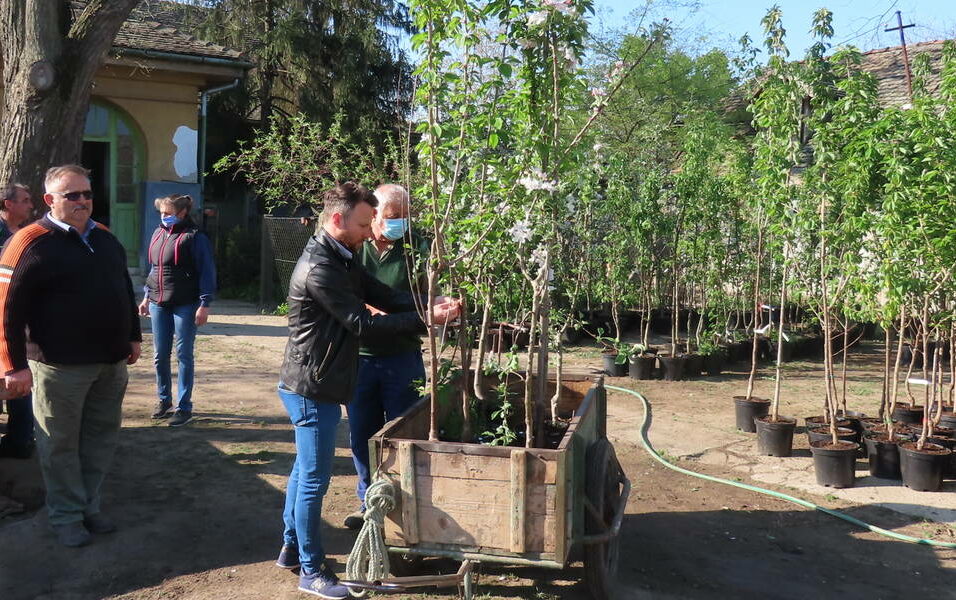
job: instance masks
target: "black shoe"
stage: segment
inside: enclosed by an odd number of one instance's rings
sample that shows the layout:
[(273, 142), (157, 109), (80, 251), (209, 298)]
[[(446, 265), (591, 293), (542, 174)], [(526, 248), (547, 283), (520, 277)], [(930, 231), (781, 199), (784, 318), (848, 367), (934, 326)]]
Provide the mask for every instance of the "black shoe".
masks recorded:
[(154, 411), (151, 416), (152, 419), (163, 419), (170, 416), (170, 412), (172, 408), (172, 404), (161, 401), (157, 401)]
[(116, 531), (117, 527), (113, 521), (100, 513), (86, 516), (83, 521), (83, 524), (89, 532), (97, 534), (108, 534)]
[(284, 544), (281, 549), (275, 564), (280, 568), (292, 570), (291, 569), (299, 568), (300, 564), (298, 553), (298, 548), (296, 545)]
[(185, 425), (192, 421), (192, 415), (190, 411), (183, 411), (177, 410), (173, 415), (170, 420), (168, 424), (171, 427), (177, 427)]
[(350, 514), (345, 518), (344, 523), (345, 527), (351, 530), (357, 530), (361, 529), (364, 523), (364, 511), (357, 511)]
[(55, 534), (59, 543), (68, 547), (80, 547), (89, 544), (92, 538), (89, 532), (81, 522), (72, 522), (61, 525), (52, 525), (51, 527)]

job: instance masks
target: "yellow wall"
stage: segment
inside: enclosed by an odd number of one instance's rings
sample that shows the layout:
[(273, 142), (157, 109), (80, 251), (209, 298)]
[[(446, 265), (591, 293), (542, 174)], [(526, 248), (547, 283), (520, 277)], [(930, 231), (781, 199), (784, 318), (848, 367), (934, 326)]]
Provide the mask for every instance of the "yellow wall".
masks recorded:
[(184, 126), (198, 132), (198, 94), (205, 81), (200, 77), (180, 73), (173, 79), (155, 76), (143, 78), (143, 73), (132, 73), (116, 67), (103, 69), (94, 82), (93, 98), (106, 100), (126, 111), (139, 128), (144, 138), (146, 166), (144, 178), (149, 181), (172, 181), (193, 183), (197, 181), (197, 174), (182, 176), (176, 173), (173, 162), (178, 148), (172, 140), (178, 128)]

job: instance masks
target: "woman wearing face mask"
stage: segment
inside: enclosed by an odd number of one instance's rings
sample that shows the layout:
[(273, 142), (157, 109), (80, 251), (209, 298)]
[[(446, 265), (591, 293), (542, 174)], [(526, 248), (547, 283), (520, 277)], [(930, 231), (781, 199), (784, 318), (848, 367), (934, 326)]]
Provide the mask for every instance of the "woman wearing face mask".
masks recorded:
[(193, 201), (189, 195), (175, 194), (155, 199), (155, 206), (160, 213), (161, 223), (153, 233), (148, 249), (148, 257), (151, 267), (144, 288), (145, 296), (139, 306), (140, 315), (151, 316), (158, 399), (152, 419), (167, 418), (173, 408), (170, 357), (175, 333), (178, 364), (178, 400), (168, 426), (176, 427), (187, 424), (192, 418), (192, 397), (194, 366), (194, 344), (197, 327), (207, 323), (209, 308), (215, 292), (216, 275), (211, 246), (207, 236), (199, 230), (189, 215)]

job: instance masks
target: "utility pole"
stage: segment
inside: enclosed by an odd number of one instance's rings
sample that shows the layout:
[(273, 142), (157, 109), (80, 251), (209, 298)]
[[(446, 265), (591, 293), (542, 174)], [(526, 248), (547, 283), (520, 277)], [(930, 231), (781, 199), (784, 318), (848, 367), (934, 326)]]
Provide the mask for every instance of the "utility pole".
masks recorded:
[(895, 31), (899, 30), (900, 40), (904, 62), (907, 87), (910, 101), (912, 101), (913, 96), (911, 71), (906, 44), (904, 30), (907, 28), (914, 27), (914, 24), (902, 25), (901, 11), (896, 11), (897, 23), (897, 27), (885, 28), (885, 32)]

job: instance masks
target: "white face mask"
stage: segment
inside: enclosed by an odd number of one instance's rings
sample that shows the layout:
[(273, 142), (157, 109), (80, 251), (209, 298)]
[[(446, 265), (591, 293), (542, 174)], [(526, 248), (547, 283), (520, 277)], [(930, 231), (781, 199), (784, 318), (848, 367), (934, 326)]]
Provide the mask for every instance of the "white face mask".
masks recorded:
[(398, 219), (382, 219), (382, 226), (381, 224), (382, 233), (386, 238), (392, 241), (395, 241), (402, 238), (408, 229), (408, 218), (400, 218)]

